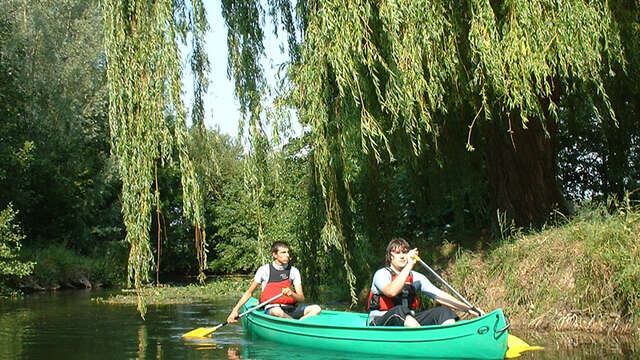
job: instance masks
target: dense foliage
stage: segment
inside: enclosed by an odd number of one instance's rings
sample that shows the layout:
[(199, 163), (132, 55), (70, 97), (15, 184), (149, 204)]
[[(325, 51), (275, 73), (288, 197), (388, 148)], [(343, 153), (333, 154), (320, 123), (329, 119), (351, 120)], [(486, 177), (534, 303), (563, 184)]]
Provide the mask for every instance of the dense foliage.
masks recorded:
[(9, 280), (19, 278), (30, 274), (33, 268), (34, 263), (21, 261), (18, 257), (22, 245), (21, 242), (24, 237), (19, 228), (14, 222), (15, 213), (11, 205), (0, 212), (0, 295), (13, 293), (5, 285)]
[[(64, 249), (72, 255), (57, 259), (57, 263), (73, 258), (72, 263), (85, 262), (89, 256), (98, 262), (123, 261), (120, 252), (124, 234), (118, 197), (119, 185), (112, 170), (108, 140), (106, 76), (101, 30), (101, 14), (96, 2), (62, 1), (31, 2), (3, 0), (1, 4), (0, 27), (0, 160), (0, 208), (5, 209), (10, 203), (17, 214), (11, 225), (20, 237), (24, 252), (13, 251), (27, 262), (39, 261), (33, 268), (34, 276), (23, 281), (6, 281), (12, 285), (31, 283), (30, 287), (50, 286), (55, 287), (64, 282), (65, 271), (36, 255), (44, 253), (61, 254), (50, 249)], [(98, 282), (112, 284), (119, 277), (105, 274)], [(36, 284), (34, 279), (51, 279), (51, 283)], [(11, 237), (3, 233), (2, 241), (11, 241)]]
[(123, 235), (119, 213), (118, 188), (110, 168), (108, 140), (106, 82), (101, 33), (95, 31), (100, 23), (100, 13), (94, 2), (59, 1), (31, 2), (3, 0), (0, 36), (0, 174), (0, 207), (4, 208), (10, 201), (19, 212), (16, 219), (24, 231), (24, 245), (37, 245), (47, 242), (62, 244), (89, 255), (102, 241), (113, 240)]

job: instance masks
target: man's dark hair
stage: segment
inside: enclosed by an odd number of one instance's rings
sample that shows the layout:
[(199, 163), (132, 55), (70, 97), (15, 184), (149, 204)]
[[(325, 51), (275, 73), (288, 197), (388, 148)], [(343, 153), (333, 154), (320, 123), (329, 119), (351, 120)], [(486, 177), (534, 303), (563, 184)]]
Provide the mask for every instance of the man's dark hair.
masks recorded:
[(389, 266), (393, 257), (392, 252), (400, 250), (403, 251), (408, 251), (410, 246), (409, 245), (409, 244), (405, 239), (401, 238), (393, 238), (389, 243), (386, 249), (386, 256), (385, 258), (387, 266)]
[(285, 248), (290, 249), (290, 247), (287, 242), (281, 241), (277, 241), (273, 243), (271, 247), (271, 252), (273, 253), (277, 253), (279, 248)]

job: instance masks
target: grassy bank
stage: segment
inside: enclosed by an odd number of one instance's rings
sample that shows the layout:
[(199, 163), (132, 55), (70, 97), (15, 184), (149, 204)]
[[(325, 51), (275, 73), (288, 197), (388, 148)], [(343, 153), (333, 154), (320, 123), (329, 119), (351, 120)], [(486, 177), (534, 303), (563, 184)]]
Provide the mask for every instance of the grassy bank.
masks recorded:
[(549, 330), (576, 330), (596, 332), (634, 332), (639, 330), (640, 318), (640, 212), (622, 208), (611, 214), (599, 206), (598, 208), (581, 208), (575, 217), (559, 225), (531, 234), (516, 233), (505, 239), (492, 250), (482, 253), (461, 252), (447, 268), (445, 278), (454, 280), (455, 286), (462, 294), (470, 294), (468, 300), (484, 309), (502, 308), (515, 326)]
[[(236, 276), (234, 277), (221, 276), (210, 278), (204, 285), (171, 286), (167, 285), (158, 287), (147, 287), (142, 289), (142, 293), (146, 301), (147, 305), (159, 305), (180, 304), (200, 302), (210, 302), (216, 298), (224, 296), (235, 297), (239, 298), (248, 287), (253, 278)], [(93, 298), (92, 300), (100, 303), (137, 305), (137, 295), (135, 291), (130, 289), (122, 289), (122, 293), (106, 298)]]

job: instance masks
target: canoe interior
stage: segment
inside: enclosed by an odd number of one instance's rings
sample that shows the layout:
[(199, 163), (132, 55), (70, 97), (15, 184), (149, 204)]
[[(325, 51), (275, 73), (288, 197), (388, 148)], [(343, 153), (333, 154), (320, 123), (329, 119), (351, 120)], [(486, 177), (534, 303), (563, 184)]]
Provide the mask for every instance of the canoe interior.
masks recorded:
[[(300, 321), (279, 318), (264, 314), (264, 310), (257, 310), (242, 318), (242, 323), (249, 336), (285, 344), (321, 349), (329, 349), (335, 351), (440, 359), (463, 358), (486, 359), (503, 359), (507, 349), (507, 331), (503, 330), (506, 325), (502, 311), (498, 309), (482, 317), (460, 321), (455, 324), (446, 326), (424, 326), (419, 328), (393, 327), (375, 327), (367, 325), (368, 314), (363, 313), (323, 310), (318, 316), (310, 317)], [(257, 305), (258, 301), (252, 297), (245, 305), (245, 309)]]

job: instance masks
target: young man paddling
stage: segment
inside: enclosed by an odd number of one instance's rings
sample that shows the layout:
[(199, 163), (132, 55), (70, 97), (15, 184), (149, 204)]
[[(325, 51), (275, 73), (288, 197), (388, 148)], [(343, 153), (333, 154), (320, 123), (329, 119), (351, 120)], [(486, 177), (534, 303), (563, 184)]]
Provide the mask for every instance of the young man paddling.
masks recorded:
[[(386, 250), (386, 262), (387, 266), (376, 271), (374, 275), (368, 301), (369, 317), (369, 324), (375, 326), (395, 326), (418, 327), (422, 325), (441, 325), (453, 324), (458, 318), (453, 310), (465, 311), (479, 316), (485, 314), (480, 310), (476, 311), (460, 301), (436, 287), (422, 274), (412, 270), (417, 261), (414, 256), (419, 254), (417, 249), (410, 250), (407, 241), (401, 238), (397, 238), (390, 241)], [(415, 314), (418, 304), (418, 290), (445, 306), (441, 306)]]
[[(242, 296), (232, 310), (227, 319), (227, 323), (233, 323), (237, 321), (238, 313), (239, 309), (248, 301), (257, 287), (261, 284), (262, 292), (259, 302), (263, 302), (281, 293), (285, 295), (265, 305), (265, 313), (275, 316), (285, 318), (301, 319), (319, 314), (321, 310), (320, 306), (316, 305), (302, 306), (295, 306), (299, 303), (303, 303), (305, 299), (302, 286), (300, 273), (298, 269), (289, 264), (290, 256), (290, 249), (288, 244), (284, 242), (275, 242), (271, 248), (272, 255), (274, 259), (273, 263), (266, 264), (260, 267), (257, 271), (252, 282), (249, 287)], [(290, 288), (293, 284), (293, 290)]]

